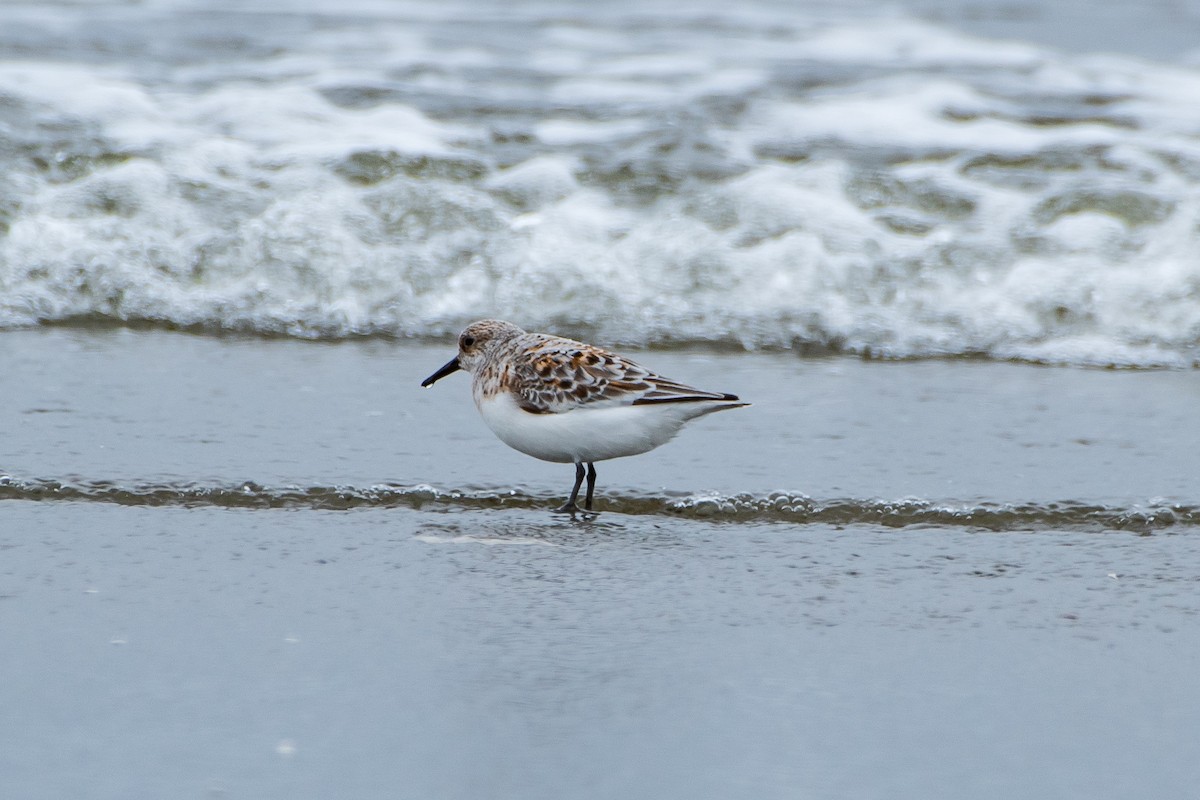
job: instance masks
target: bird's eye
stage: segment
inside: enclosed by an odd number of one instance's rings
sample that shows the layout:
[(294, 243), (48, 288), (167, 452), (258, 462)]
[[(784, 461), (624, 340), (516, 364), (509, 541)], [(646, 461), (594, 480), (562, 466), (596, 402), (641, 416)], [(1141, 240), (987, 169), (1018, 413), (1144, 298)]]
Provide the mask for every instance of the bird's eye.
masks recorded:
[(464, 336), (461, 341), (461, 347), (464, 349), (468, 349), (474, 345), (475, 341), (474, 337), (468, 336)]

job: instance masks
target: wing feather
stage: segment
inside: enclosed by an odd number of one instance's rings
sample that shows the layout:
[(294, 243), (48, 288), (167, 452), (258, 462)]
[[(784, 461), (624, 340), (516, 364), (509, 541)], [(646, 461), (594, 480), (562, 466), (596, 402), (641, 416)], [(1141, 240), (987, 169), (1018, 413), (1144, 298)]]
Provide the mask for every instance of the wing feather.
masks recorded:
[(513, 362), (514, 380), (511, 385), (521, 407), (532, 413), (556, 413), (586, 406), (713, 401), (738, 401), (736, 395), (708, 392), (663, 377), (622, 356), (591, 345), (543, 334), (529, 334), (520, 338)]

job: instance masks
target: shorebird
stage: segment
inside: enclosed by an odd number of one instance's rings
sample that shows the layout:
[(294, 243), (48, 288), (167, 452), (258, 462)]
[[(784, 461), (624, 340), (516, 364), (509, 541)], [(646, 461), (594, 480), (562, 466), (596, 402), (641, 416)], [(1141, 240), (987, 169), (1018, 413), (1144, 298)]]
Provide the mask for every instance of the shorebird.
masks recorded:
[(541, 460), (575, 464), (575, 480), (568, 500), (555, 512), (578, 513), (578, 495), (586, 476), (585, 511), (592, 511), (596, 474), (594, 462), (645, 453), (671, 440), (688, 421), (713, 412), (750, 405), (732, 394), (705, 391), (662, 377), (627, 358), (598, 347), (554, 335), (526, 332), (510, 322), (487, 319), (471, 323), (458, 338), (458, 354), (420, 384), (424, 388), (461, 369), (471, 374), (473, 400), (484, 421), (506, 445)]

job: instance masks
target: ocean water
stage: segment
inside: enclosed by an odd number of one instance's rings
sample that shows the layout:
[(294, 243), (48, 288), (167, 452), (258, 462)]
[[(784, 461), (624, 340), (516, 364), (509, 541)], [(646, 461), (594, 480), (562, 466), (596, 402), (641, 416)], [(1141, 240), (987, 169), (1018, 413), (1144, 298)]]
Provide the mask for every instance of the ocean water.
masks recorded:
[[(96, 0), (0, 3), (0, 796), (19, 798), (836, 798), (1189, 797), (1199, 781), (1200, 602), (1200, 7), (1190, 2), (985, 4), (963, 0), (695, 3)], [(465, 323), (486, 315), (618, 347), (671, 378), (743, 396), (752, 406), (699, 420), (655, 453), (600, 464), (596, 519), (555, 517), (573, 473), (504, 448), (477, 418), (463, 374), (420, 390)]]
[(371, 339), (341, 342), (201, 336), (153, 331), (44, 328), (4, 333), (4, 469), (0, 471), (0, 793), (10, 797), (525, 798), (1064, 797), (1188, 796), (1200, 775), (1195, 667), (1200, 648), (1197, 372), (1102, 370), (939, 360), (894, 363), (762, 353), (646, 352), (665, 373), (740, 390), (755, 405), (695, 422), (678, 440), (648, 455), (600, 463), (596, 520), (554, 516), (573, 475), (569, 466), (537, 462), (501, 445), (477, 417), (461, 374), (424, 391), (418, 382), (446, 357), (446, 346)]
[[(94, 319), (183, 329), (335, 337), (378, 334), (422, 338), (449, 335), (480, 315), (518, 318), (533, 328), (563, 326), (625, 345), (716, 343), (741, 348), (797, 348), (892, 357), (971, 355), (1065, 364), (1194, 367), (1200, 338), (1198, 235), (1200, 184), (1200, 86), (1193, 52), (1172, 45), (1181, 33), (1200, 31), (1195, 8), (1168, 3), (1140, 5), (1132, 23), (1100, 2), (998, 9), (964, 4), (752, 3), (412, 3), (375, 0), (228, 3), (158, 0), (136, 3), (7, 3), (0, 14), (0, 169), (0, 327)], [(1133, 54), (1087, 50), (1090, 25), (1101, 49), (1133, 24), (1150, 31), (1176, 29), (1158, 45), (1132, 36)], [(939, 23), (950, 19), (1005, 33), (1040, 32), (1032, 41), (981, 38)]]

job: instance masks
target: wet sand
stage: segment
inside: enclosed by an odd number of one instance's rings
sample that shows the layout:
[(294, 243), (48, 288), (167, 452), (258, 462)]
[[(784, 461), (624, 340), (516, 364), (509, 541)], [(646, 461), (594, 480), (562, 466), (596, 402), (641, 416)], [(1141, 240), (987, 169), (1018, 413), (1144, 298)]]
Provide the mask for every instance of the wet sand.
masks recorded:
[[(445, 347), (378, 341), (326, 344), (115, 331), (43, 330), (5, 333), (2, 474), (132, 488), (133, 503), (16, 499), (0, 501), (0, 675), (0, 789), (6, 797), (372, 797), (507, 798), (1184, 797), (1200, 778), (1194, 669), (1200, 649), (1196, 526), (1184, 524), (1139, 532), (1045, 527), (998, 532), (951, 525), (808, 524), (619, 510), (624, 499), (788, 492), (811, 497), (1041, 504), (1083, 500), (1123, 507), (1197, 502), (1196, 373), (1091, 371), (976, 362), (877, 363), (789, 356), (648, 351), (638, 358), (674, 377), (743, 394), (755, 406), (706, 419), (654, 454), (601, 465), (600, 495), (617, 505), (590, 524), (545, 513), (569, 484), (571, 470), (508, 452), (476, 419), (465, 378), (423, 392), (416, 383), (446, 358)], [(381, 483), (520, 493), (533, 500), (508, 509), (447, 502), (335, 511), (208, 505), (196, 498), (157, 508), (137, 501), (136, 485), (237, 487), (248, 480), (264, 486), (368, 488)]]

